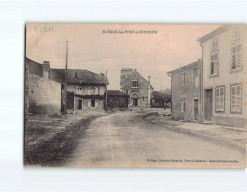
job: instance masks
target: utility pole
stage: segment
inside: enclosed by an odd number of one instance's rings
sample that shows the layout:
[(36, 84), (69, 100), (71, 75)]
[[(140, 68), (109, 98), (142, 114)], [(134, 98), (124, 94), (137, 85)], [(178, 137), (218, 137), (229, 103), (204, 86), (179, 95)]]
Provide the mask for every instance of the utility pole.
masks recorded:
[(108, 102), (107, 93), (107, 69), (106, 72), (106, 84), (105, 82), (106, 86), (106, 99), (105, 97), (106, 105), (105, 103), (106, 109), (106, 113), (108, 109), (108, 107), (107, 103), (108, 105), (107, 100)]
[(66, 41), (66, 57), (65, 72), (65, 79), (64, 94), (65, 98), (64, 113), (66, 116), (67, 112), (67, 76), (68, 62), (68, 42), (70, 41)]

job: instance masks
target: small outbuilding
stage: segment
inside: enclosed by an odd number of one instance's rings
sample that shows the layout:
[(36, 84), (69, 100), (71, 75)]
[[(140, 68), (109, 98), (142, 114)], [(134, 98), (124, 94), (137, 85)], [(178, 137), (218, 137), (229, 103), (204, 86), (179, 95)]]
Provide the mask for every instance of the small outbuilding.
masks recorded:
[[(107, 111), (123, 111), (128, 109), (128, 103), (129, 95), (118, 90), (107, 90)], [(106, 108), (106, 101), (105, 103), (105, 110)]]

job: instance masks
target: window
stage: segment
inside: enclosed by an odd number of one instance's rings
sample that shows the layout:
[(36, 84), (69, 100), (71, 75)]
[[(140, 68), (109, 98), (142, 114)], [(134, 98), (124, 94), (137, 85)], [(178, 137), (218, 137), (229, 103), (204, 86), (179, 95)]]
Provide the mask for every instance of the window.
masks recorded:
[(134, 88), (138, 88), (139, 86), (138, 87), (138, 82), (139, 81), (135, 80), (133, 81), (132, 82), (132, 87)]
[(212, 45), (212, 50), (215, 49), (217, 49), (217, 40), (213, 40)]
[(211, 76), (218, 75), (218, 64), (219, 66), (218, 59), (218, 52), (211, 54), (211, 71), (210, 72)]
[(79, 78), (78, 77), (77, 72), (75, 72), (75, 79)]
[(242, 107), (241, 90), (242, 92), (241, 85), (239, 84), (235, 84), (237, 85), (231, 85), (231, 112), (234, 113), (241, 113)]
[(225, 108), (225, 87), (223, 86), (221, 87), (216, 87), (215, 90), (215, 111), (218, 112), (224, 112)]
[(232, 62), (231, 69), (232, 71), (236, 70), (240, 70), (241, 68), (241, 44), (238, 44), (232, 47)]
[(95, 100), (93, 98), (91, 101), (91, 107), (95, 107)]
[(142, 101), (145, 101), (145, 97), (142, 97)]
[(181, 99), (181, 113), (185, 112), (186, 110), (186, 104), (185, 99)]
[(195, 68), (197, 69), (194, 69), (194, 85), (195, 87), (199, 87), (199, 68)]
[(235, 28), (233, 34), (233, 40), (238, 40), (240, 37), (240, 33), (239, 28)]
[(183, 87), (186, 83), (186, 73), (184, 72), (182, 72), (181, 80), (181, 84)]

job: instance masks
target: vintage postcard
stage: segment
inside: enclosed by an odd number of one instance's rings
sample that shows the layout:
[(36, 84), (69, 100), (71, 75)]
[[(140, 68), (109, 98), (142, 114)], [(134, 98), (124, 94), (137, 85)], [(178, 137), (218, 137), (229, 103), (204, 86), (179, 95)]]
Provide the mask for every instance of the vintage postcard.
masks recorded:
[(231, 24), (196, 25), (184, 24), (72, 24), (32, 23), (26, 24), (25, 51), (25, 113), (24, 166), (29, 167), (60, 167), (83, 168), (246, 168), (247, 102), (247, 25)]

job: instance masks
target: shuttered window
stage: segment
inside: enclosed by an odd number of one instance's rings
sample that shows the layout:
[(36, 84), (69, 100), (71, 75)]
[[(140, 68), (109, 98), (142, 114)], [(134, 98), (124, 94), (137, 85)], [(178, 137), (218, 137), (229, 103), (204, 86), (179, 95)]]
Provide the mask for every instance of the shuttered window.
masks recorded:
[(182, 86), (186, 85), (186, 75), (185, 71), (183, 72), (182, 73), (181, 80), (181, 84)]
[(235, 84), (237, 85), (232, 85), (231, 88), (231, 112), (234, 113), (240, 113), (242, 109), (242, 98), (241, 100), (242, 89), (240, 84)]
[(232, 47), (232, 62), (231, 69), (232, 71), (236, 70), (240, 70), (241, 68), (241, 44), (239, 44)]
[(222, 87), (216, 87), (215, 92), (215, 111), (218, 112), (224, 112), (225, 108), (225, 88), (224, 86)]
[(210, 69), (211, 76), (218, 75), (218, 69), (219, 63), (218, 56), (218, 52), (211, 54), (211, 71)]

